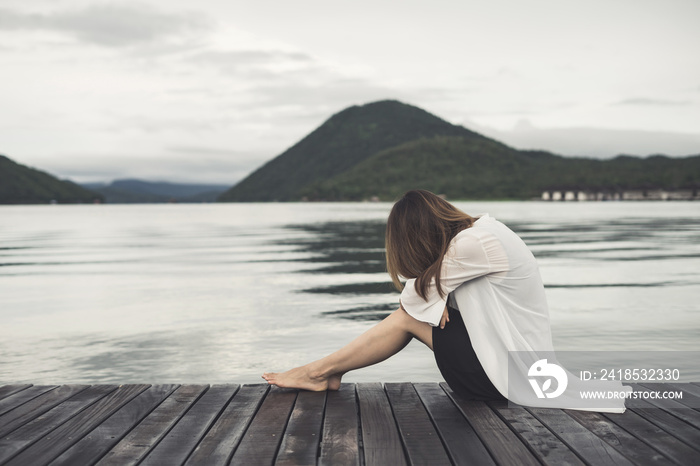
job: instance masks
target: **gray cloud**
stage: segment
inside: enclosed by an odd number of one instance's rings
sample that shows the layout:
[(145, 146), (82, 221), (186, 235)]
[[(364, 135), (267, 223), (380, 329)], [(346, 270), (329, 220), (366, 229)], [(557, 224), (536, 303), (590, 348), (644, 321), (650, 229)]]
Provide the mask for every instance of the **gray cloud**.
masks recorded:
[(274, 64), (282, 62), (295, 62), (308, 63), (313, 61), (312, 57), (303, 53), (274, 50), (240, 50), (236, 51), (208, 51), (193, 55), (188, 58), (191, 62), (210, 64), (227, 67), (228, 66), (253, 65), (265, 65)]
[(240, 157), (249, 155), (249, 152), (228, 149), (224, 149), (200, 146), (172, 146), (166, 148), (169, 152), (191, 154), (203, 154), (221, 156), (227, 156)]
[(99, 129), (112, 132), (129, 131), (135, 131), (149, 133), (154, 133), (180, 131), (191, 133), (209, 132), (228, 127), (232, 123), (232, 118), (211, 117), (204, 119), (193, 116), (173, 116), (173, 117), (126, 114), (114, 114), (113, 122), (100, 127)]
[(184, 13), (172, 14), (160, 12), (148, 6), (130, 3), (106, 3), (97, 5), (92, 5), (80, 10), (58, 11), (47, 13), (29, 13), (13, 11), (8, 9), (0, 9), (0, 30), (44, 30), (64, 33), (85, 42), (112, 47), (119, 47), (155, 43), (177, 37), (202, 34), (212, 24), (200, 13)]
[[(253, 82), (265, 82), (294, 79), (295, 76), (313, 76), (324, 72), (322, 66), (316, 62), (314, 58), (304, 53), (275, 50), (227, 50), (223, 51), (207, 50), (187, 55), (182, 60), (186, 65), (205, 66), (212, 67), (221, 73), (247, 79)], [(284, 67), (284, 72), (279, 68)]]
[(363, 79), (332, 79), (322, 85), (318, 85), (302, 82), (290, 81), (281, 83), (277, 85), (260, 86), (252, 90), (257, 97), (256, 105), (325, 105), (340, 109), (338, 103), (363, 103), (375, 100), (388, 98), (397, 93), (386, 87), (377, 85)]
[(645, 98), (629, 98), (617, 102), (612, 105), (627, 105), (650, 106), (681, 106), (690, 105), (694, 103), (690, 100), (680, 101), (668, 100)]
[(63, 157), (30, 160), (24, 159), (22, 163), (39, 167), (54, 175), (77, 182), (86, 182), (109, 181), (121, 178), (135, 178), (156, 181), (191, 182), (225, 184), (234, 184), (260, 165), (265, 158), (271, 158), (269, 154), (239, 151), (224, 151), (228, 154), (207, 153), (207, 148), (189, 147), (170, 149), (166, 158), (162, 154), (152, 155), (131, 155), (127, 156), (115, 154), (76, 155), (67, 154)]
[(519, 149), (543, 149), (563, 155), (607, 158), (622, 154), (645, 156), (653, 154), (664, 154), (670, 156), (680, 156), (700, 154), (700, 133), (682, 133), (655, 131), (627, 130), (616, 130), (586, 127), (556, 128), (536, 128), (526, 121), (521, 121), (512, 131), (501, 131), (471, 123), (464, 125), (469, 128)]

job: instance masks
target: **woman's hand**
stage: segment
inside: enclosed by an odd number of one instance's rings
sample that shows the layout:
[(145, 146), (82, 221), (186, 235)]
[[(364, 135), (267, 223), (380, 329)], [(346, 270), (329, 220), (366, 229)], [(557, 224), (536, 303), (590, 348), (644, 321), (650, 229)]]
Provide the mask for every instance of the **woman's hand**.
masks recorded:
[(440, 322), (440, 328), (443, 329), (444, 329), (446, 323), (449, 322), (449, 315), (447, 306), (445, 306)]

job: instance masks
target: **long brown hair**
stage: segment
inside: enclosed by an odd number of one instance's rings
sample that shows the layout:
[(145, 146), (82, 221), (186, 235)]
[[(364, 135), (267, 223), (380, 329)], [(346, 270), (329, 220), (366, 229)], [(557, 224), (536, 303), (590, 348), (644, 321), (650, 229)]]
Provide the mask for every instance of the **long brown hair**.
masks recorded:
[(446, 252), (452, 239), (461, 231), (472, 226), (475, 219), (433, 193), (423, 190), (413, 190), (405, 193), (401, 199), (395, 203), (388, 218), (385, 239), (387, 270), (394, 284), (399, 291), (403, 289), (400, 277), (408, 279), (416, 278), (415, 289), (422, 298), (427, 300), (428, 288), (433, 278), (439, 294), (444, 298), (445, 294), (440, 285), (441, 265)]

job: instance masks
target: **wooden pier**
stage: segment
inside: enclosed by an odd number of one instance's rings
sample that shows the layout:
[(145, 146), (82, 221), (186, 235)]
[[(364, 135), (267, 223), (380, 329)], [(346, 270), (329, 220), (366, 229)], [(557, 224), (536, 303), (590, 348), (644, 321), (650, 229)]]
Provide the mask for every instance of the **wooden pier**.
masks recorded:
[[(123, 465), (132, 464), (155, 465), (298, 465), (469, 465), (669, 465), (700, 465), (700, 410), (700, 384), (675, 384), (684, 391), (683, 400), (660, 403), (638, 402), (622, 415), (567, 410), (509, 407), (505, 404), (461, 400), (444, 384), (429, 383), (345, 384), (336, 392), (312, 392), (271, 388), (266, 385), (67, 385), (54, 386), (0, 385), (0, 465)], [(658, 389), (653, 385), (634, 385), (636, 390)]]

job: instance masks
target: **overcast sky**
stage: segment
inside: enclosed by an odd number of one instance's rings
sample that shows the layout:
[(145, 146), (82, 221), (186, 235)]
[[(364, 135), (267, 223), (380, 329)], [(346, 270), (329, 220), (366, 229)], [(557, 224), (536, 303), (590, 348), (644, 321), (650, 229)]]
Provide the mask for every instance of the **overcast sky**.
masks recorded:
[(140, 2), (76, 0), (0, 1), (0, 152), (15, 160), (79, 182), (131, 177), (158, 180), (233, 183), (298, 141), (330, 116), (346, 107), (387, 98), (398, 99), (519, 148), (541, 148), (568, 155), (612, 156), (619, 153), (685, 155), (700, 153), (700, 0), (532, 0), (330, 1), (145, 0)]

